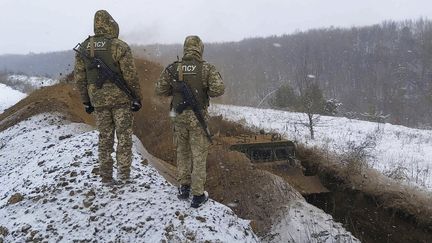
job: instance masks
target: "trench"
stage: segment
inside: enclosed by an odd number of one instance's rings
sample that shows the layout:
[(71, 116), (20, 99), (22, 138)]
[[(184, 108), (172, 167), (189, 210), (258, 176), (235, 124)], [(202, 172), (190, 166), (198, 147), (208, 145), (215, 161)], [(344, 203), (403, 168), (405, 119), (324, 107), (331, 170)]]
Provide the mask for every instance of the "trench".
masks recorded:
[[(423, 227), (417, 225), (415, 221), (410, 216), (398, 211), (386, 208), (381, 204), (379, 200), (361, 191), (345, 187), (343, 182), (333, 175), (322, 173), (318, 173), (323, 185), (329, 189), (330, 193), (314, 194), (305, 197), (307, 202), (321, 209), (332, 216), (336, 221), (341, 223), (356, 237), (363, 242), (380, 243), (387, 242), (391, 243), (422, 242), (432, 242), (432, 231)], [(306, 174), (311, 174), (312, 170), (306, 166)]]

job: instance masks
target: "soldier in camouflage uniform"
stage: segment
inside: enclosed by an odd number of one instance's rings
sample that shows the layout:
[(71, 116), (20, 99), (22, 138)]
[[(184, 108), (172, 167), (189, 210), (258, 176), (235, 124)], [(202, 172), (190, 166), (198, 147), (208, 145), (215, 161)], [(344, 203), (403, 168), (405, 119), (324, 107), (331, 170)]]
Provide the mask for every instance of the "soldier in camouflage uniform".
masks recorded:
[(207, 108), (209, 105), (209, 97), (216, 97), (224, 94), (224, 83), (219, 73), (214, 66), (204, 61), (202, 58), (204, 47), (202, 42), (198, 36), (189, 36), (185, 39), (184, 46), (184, 55), (181, 61), (175, 62), (168, 66), (162, 73), (156, 84), (156, 94), (162, 96), (172, 96), (171, 111), (174, 129), (174, 139), (176, 143), (177, 165), (178, 180), (180, 184), (178, 197), (181, 199), (188, 199), (192, 190), (193, 197), (191, 206), (197, 208), (207, 201), (208, 197), (208, 193), (204, 191), (204, 186), (206, 179), (206, 160), (208, 152), (209, 143), (203, 129), (200, 125), (193, 111), (189, 107), (180, 114), (175, 113), (176, 108), (183, 102), (183, 98), (176, 82), (181, 74), (180, 80), (184, 80), (190, 87), (202, 109), (203, 113), (207, 121)]
[(118, 143), (116, 151), (116, 157), (118, 172), (118, 179), (124, 181), (130, 178), (130, 169), (132, 158), (132, 128), (133, 118), (132, 111), (138, 111), (141, 107), (141, 96), (139, 80), (130, 47), (124, 42), (118, 39), (119, 31), (118, 25), (108, 12), (104, 10), (100, 10), (95, 13), (94, 22), (94, 31), (95, 35), (86, 39), (81, 45), (87, 52), (90, 56), (100, 58), (112, 70), (122, 75), (128, 87), (138, 96), (138, 100), (131, 101), (125, 93), (121, 90), (110, 80), (105, 80), (102, 87), (97, 87), (96, 82), (98, 78), (98, 71), (89, 61), (84, 59), (77, 54), (75, 58), (75, 63), (74, 78), (87, 113), (95, 112), (96, 123), (99, 131), (99, 144), (98, 151), (100, 171), (100, 175), (103, 183), (109, 183), (113, 182), (113, 160), (111, 156), (113, 152), (114, 140), (114, 134), (117, 135)]

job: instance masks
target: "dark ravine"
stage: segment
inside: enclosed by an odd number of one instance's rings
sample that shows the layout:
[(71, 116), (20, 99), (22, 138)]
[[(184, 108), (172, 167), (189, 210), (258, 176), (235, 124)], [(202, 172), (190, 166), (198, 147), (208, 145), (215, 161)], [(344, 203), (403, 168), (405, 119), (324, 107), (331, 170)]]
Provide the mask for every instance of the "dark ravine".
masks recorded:
[(377, 201), (370, 197), (359, 191), (343, 190), (336, 188), (331, 193), (306, 197), (308, 202), (322, 209), (327, 213), (332, 215), (336, 221), (340, 222), (355, 236), (363, 242), (416, 242), (429, 242), (432, 238), (432, 233), (425, 229), (419, 228), (408, 219), (404, 218), (396, 212), (386, 209), (379, 205)]
[(359, 190), (353, 189), (346, 186), (345, 182), (333, 175), (323, 172), (319, 172), (322, 183), (332, 192), (324, 194), (316, 194), (305, 197), (308, 202), (332, 215), (337, 222), (341, 222), (351, 233), (363, 242), (379, 243), (386, 242), (399, 243), (414, 242), (431, 242), (432, 238), (432, 231), (416, 223), (412, 216), (398, 210), (386, 208), (380, 200)]

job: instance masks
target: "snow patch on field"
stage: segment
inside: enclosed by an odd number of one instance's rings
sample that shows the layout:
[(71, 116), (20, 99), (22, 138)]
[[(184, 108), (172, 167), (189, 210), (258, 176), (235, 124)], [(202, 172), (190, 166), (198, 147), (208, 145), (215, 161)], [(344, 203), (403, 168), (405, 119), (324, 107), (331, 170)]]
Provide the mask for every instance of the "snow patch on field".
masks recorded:
[(31, 85), (34, 89), (38, 89), (39, 88), (53, 85), (59, 82), (58, 81), (58, 80), (45, 77), (40, 77), (21, 75), (10, 75), (8, 78), (9, 82), (14, 83), (25, 83)]
[(26, 94), (23, 93), (19, 91), (15, 90), (10, 87), (0, 83), (0, 113), (2, 113), (8, 108), (12, 106), (22, 99), (26, 97)]
[[(179, 201), (176, 196), (176, 188), (163, 179), (154, 168), (143, 162), (144, 158), (136, 148), (137, 138), (134, 138), (132, 173), (133, 182), (125, 185), (111, 186), (102, 185), (97, 174), (97, 148), (98, 132), (91, 127), (83, 124), (71, 123), (63, 119), (60, 114), (42, 114), (24, 121), (0, 133), (0, 219), (0, 229), (8, 235), (4, 237), (0, 236), (0, 241), (11, 242), (37, 241), (88, 242), (95, 240), (105, 242), (189, 242), (257, 242), (258, 238), (254, 235), (248, 221), (239, 218), (227, 207), (212, 200), (198, 209), (190, 208), (190, 202)], [(19, 200), (10, 201), (14, 198)]]
[(317, 146), (339, 154), (346, 153), (352, 147), (358, 146), (368, 139), (372, 139), (377, 145), (370, 150), (371, 156), (368, 160), (368, 164), (386, 175), (393, 175), (406, 182), (417, 185), (428, 190), (432, 190), (432, 130), (415, 129), (396, 125), (370, 122), (338, 117), (321, 116), (315, 130), (315, 139), (311, 140), (308, 128), (301, 124), (307, 121), (306, 115), (302, 113), (289, 112), (276, 110), (224, 105), (211, 105), (210, 110), (210, 115), (222, 115), (225, 119), (238, 122), (252, 128), (263, 129), (268, 132), (277, 132), (289, 139), (311, 146)]

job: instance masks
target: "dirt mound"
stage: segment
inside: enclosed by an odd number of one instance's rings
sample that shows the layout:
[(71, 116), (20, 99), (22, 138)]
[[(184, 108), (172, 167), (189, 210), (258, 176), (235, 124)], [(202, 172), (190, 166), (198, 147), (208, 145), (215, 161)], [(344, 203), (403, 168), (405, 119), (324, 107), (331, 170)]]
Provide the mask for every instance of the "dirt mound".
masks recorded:
[(66, 115), (69, 120), (76, 122), (81, 122), (94, 125), (94, 119), (83, 110), (81, 101), (79, 99), (79, 94), (74, 88), (74, 87), (68, 84), (56, 84), (58, 85), (51, 86), (34, 91), (29, 96), (22, 100), (12, 107), (6, 110), (4, 113), (0, 114), (0, 131), (2, 131), (10, 126), (39, 113), (50, 112), (60, 112)]

